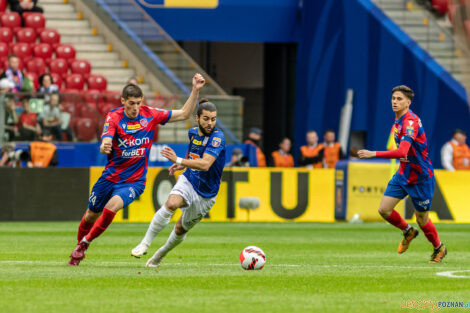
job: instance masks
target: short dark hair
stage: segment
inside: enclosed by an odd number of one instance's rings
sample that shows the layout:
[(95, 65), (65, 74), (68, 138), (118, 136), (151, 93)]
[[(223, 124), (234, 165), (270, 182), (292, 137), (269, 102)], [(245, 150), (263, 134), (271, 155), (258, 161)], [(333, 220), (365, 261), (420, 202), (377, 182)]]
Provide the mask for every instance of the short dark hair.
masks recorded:
[(326, 129), (324, 133), (324, 135), (325, 135), (330, 132), (335, 133), (335, 131), (331, 128), (327, 129)]
[(392, 94), (398, 91), (403, 93), (405, 97), (406, 97), (411, 101), (412, 101), (414, 97), (414, 93), (412, 89), (404, 85), (399, 85), (401, 86), (394, 87), (392, 90)]
[(15, 54), (10, 54), (8, 57), (8, 61), (12, 58), (20, 58)]
[(308, 130), (306, 134), (313, 133), (317, 134), (318, 133), (314, 130)]
[(52, 77), (49, 73), (45, 73), (41, 75), (41, 77), (40, 75), (38, 80), (41, 87), (42, 85), (43, 87), (43, 81), (46, 76), (49, 76), (51, 81), (51, 85), (52, 83), (53, 85), (54, 81)]
[(466, 132), (464, 130), (460, 129), (456, 129), (453, 131), (453, 135), (451, 136), (455, 136), (457, 134), (461, 134), (465, 136), (466, 136)]
[(142, 98), (143, 97), (143, 93), (140, 87), (134, 84), (130, 83), (123, 88), (121, 96), (123, 98), (126, 100), (130, 97), (138, 98)]
[(199, 105), (197, 109), (197, 116), (200, 116), (201, 115), (203, 110), (205, 110), (211, 112), (216, 112), (217, 110), (216, 106), (207, 99), (206, 98), (202, 98), (199, 102)]

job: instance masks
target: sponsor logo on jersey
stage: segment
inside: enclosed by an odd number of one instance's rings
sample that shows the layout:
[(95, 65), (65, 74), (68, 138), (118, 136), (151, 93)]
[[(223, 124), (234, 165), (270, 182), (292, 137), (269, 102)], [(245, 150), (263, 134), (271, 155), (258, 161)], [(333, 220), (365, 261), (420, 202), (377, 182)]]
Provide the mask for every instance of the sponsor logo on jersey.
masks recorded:
[(107, 115), (106, 122), (110, 122), (109, 121), (111, 118), (112, 117), (108, 116)]
[(407, 127), (406, 130), (406, 135), (412, 137), (414, 131), (413, 127)]
[(192, 142), (194, 143), (192, 144), (198, 145), (202, 145), (202, 141), (194, 139)]
[(413, 125), (413, 121), (409, 120), (411, 121), (407, 121), (409, 122), (409, 126), (412, 126)]
[(123, 148), (127, 148), (135, 146), (139, 146), (141, 145), (150, 143), (150, 139), (147, 137), (142, 138), (124, 139), (118, 138), (119, 144), (118, 142), (118, 147)]
[(146, 127), (148, 124), (148, 123), (147, 119), (143, 118), (139, 121), (142, 126), (142, 127)]
[(109, 123), (106, 123), (104, 124), (103, 133), (106, 133), (108, 131), (109, 127)]
[(141, 124), (133, 124), (131, 125), (127, 125), (127, 129), (130, 130), (134, 130), (142, 128)]
[(145, 148), (137, 148), (139, 149), (135, 149), (128, 151), (123, 151), (121, 157), (124, 158), (140, 158), (144, 156), (145, 152)]
[(219, 147), (221, 144), (221, 138), (217, 137), (214, 137), (212, 141), (212, 144), (210, 144), (214, 147)]

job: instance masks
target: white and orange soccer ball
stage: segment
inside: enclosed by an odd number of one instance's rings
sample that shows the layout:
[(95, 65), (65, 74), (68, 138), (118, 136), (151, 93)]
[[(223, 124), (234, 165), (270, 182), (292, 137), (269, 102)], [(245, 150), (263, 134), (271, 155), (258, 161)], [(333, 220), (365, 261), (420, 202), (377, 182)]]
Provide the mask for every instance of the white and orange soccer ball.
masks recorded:
[(266, 256), (264, 252), (259, 248), (255, 246), (249, 246), (242, 250), (240, 254), (240, 263), (242, 268), (246, 270), (260, 270), (264, 267), (266, 260)]

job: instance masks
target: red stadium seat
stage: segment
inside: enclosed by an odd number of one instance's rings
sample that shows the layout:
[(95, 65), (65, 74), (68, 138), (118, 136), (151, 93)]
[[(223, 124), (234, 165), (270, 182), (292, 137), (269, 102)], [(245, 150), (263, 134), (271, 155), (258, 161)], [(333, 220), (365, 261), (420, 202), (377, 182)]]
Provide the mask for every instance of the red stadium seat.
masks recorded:
[(24, 62), (25, 62), (29, 61), (32, 57), (32, 50), (30, 45), (26, 43), (15, 43), (11, 45), (11, 52), (17, 56)]
[(116, 108), (116, 105), (112, 103), (108, 102), (103, 102), (98, 104), (98, 110), (102, 117), (106, 117), (107, 114), (112, 110)]
[(96, 121), (90, 118), (84, 117), (77, 118), (75, 122), (75, 127), (77, 138), (80, 141), (88, 141), (95, 140), (97, 136), (97, 129), (98, 131), (97, 123)]
[(50, 71), (51, 73), (55, 73), (62, 76), (64, 79), (68, 72), (68, 64), (66, 60), (64, 59), (52, 59), (50, 63)]
[(3, 43), (11, 44), (13, 41), (13, 32), (10, 28), (6, 27), (1, 27), (0, 30), (0, 42), (5, 42)]
[(16, 34), (17, 43), (18, 42), (23, 42), (31, 44), (36, 42), (37, 35), (34, 29), (32, 28), (27, 28), (27, 27), (19, 30)]
[(68, 63), (70, 64), (74, 61), (76, 56), (76, 52), (73, 46), (69, 44), (58, 44), (56, 48), (56, 58), (61, 58), (67, 60)]
[(77, 74), (81, 74), (84, 78), (88, 78), (91, 72), (91, 67), (90, 63), (86, 60), (74, 60), (71, 65), (71, 69), (72, 73)]
[(63, 89), (61, 91), (62, 103), (67, 103), (72, 106), (75, 107), (76, 103), (79, 103), (78, 98), (79, 94), (81, 91), (77, 89)]
[(86, 90), (82, 91), (82, 99), (83, 99), (85, 103), (89, 104), (91, 106), (96, 109), (98, 106), (98, 102), (103, 102), (103, 99), (97, 95), (101, 94), (100, 93), (100, 91), (95, 89), (91, 90)]
[(7, 27), (15, 31), (21, 28), (21, 19), (20, 15), (16, 12), (6, 12), (2, 14), (0, 18), (1, 24), (3, 27)]
[(115, 91), (107, 90), (103, 92), (106, 94), (107, 94), (106, 101), (112, 103), (117, 107), (118, 107), (122, 105), (121, 100), (121, 94), (119, 91)]
[(7, 6), (8, 3), (7, 0), (0, 0), (0, 12), (5, 12), (5, 10)]
[[(20, 58), (19, 60), (19, 68), (22, 72), (24, 69), (24, 63)], [(3, 64), (3, 68), (6, 69), (8, 68), (8, 59), (6, 59)]]
[(0, 42), (0, 64), (3, 64), (5, 60), (7, 60), (9, 53), (9, 51), (8, 44), (4, 43), (5, 42)]
[(107, 82), (106, 78), (102, 75), (90, 75), (87, 81), (88, 89), (96, 89), (101, 91), (105, 91), (107, 87)]
[(41, 32), (45, 27), (46, 20), (45, 19), (42, 13), (31, 12), (27, 14), (23, 14), (25, 21), (25, 27), (30, 27), (34, 29), (39, 35)]
[(53, 83), (57, 85), (60, 91), (62, 88), (63, 80), (61, 75), (57, 73), (53, 73), (51, 72), (50, 74), (52, 78), (53, 82)]
[(465, 20), (464, 22), (464, 26), (466, 34), (466, 36), (469, 43), (470, 41), (470, 20)]
[(66, 77), (66, 88), (69, 89), (75, 89), (80, 90), (80, 91), (84, 89), (84, 85), (85, 83), (83, 78), (82, 75), (78, 74), (71, 74)]
[(47, 62), (45, 63), (50, 63), (51, 59), (52, 59), (53, 51), (52, 47), (49, 44), (45, 43), (39, 43), (41, 44), (36, 44), (34, 48), (34, 56), (40, 58), (44, 59)]
[(33, 72), (28, 72), (24, 74), (33, 82), (34, 89), (36, 90), (40, 87), (39, 86), (38, 74), (37, 74)]
[(95, 106), (85, 103), (83, 103), (76, 107), (78, 109), (78, 113), (79, 117), (89, 118), (96, 122), (97, 123), (100, 121), (101, 117)]
[(439, 15), (444, 15), (448, 10), (448, 0), (432, 0), (432, 6), (434, 10), (436, 10)]
[(44, 29), (40, 34), (40, 39), (41, 43), (47, 43), (49, 44), (55, 49), (60, 42), (61, 37), (57, 30), (53, 29)]
[(26, 67), (28, 71), (28, 72), (32, 72), (38, 74), (36, 75), (41, 75), (45, 73), (46, 73), (46, 64), (44, 60), (45, 59), (35, 57), (27, 62)]

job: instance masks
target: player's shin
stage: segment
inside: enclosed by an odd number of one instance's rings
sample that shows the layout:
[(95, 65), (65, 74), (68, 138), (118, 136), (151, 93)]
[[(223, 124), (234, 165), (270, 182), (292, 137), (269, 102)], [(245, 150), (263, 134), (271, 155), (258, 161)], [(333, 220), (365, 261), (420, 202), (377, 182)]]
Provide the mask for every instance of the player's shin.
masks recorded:
[(146, 233), (141, 243), (149, 246), (157, 234), (163, 230), (168, 224), (170, 220), (174, 213), (173, 211), (169, 210), (163, 205), (154, 215), (152, 220)]
[(85, 237), (85, 239), (88, 243), (103, 233), (111, 223), (116, 213), (112, 211), (105, 208), (104, 209), (102, 215), (100, 216), (94, 224), (90, 231)]
[(87, 213), (85, 212), (84, 216), (83, 216), (78, 228), (77, 239), (78, 244), (83, 238), (85, 236), (89, 233), (91, 229), (94, 224), (94, 222), (88, 222), (86, 221), (86, 217)]
[(423, 225), (420, 225), (420, 227), (427, 238), (432, 244), (434, 248), (438, 248), (441, 244), (441, 242), (435, 226), (432, 222), (430, 218), (427, 224)]
[(186, 234), (181, 235), (177, 235), (174, 230), (173, 230), (164, 246), (163, 246), (156, 252), (162, 257), (163, 257), (170, 251), (182, 242), (183, 242), (186, 236)]
[(389, 217), (385, 219), (390, 223), (390, 224), (402, 230), (403, 231), (407, 230), (409, 227), (408, 223), (403, 219), (397, 211), (393, 210)]

